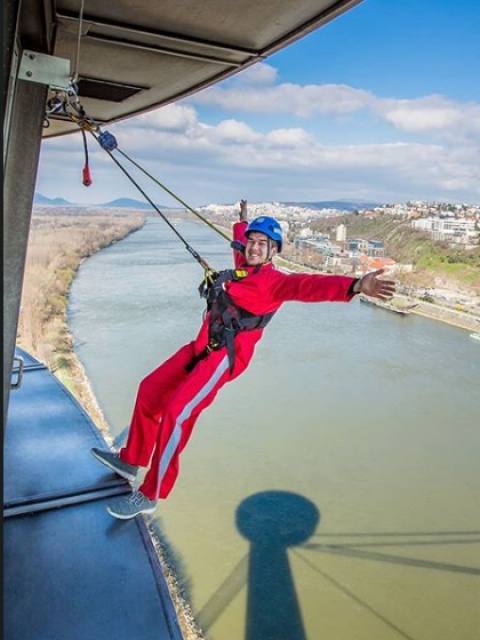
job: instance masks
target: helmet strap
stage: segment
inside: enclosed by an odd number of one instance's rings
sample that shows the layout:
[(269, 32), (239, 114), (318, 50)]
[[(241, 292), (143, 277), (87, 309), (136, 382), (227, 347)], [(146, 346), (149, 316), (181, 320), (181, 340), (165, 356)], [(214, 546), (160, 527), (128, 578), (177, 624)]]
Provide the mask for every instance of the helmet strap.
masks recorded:
[(264, 262), (264, 264), (267, 264), (271, 262), (272, 260), (271, 252), (272, 250), (272, 242), (271, 238), (267, 236), (267, 256)]
[(268, 245), (267, 246), (268, 248), (267, 257), (264, 263), (265, 264), (272, 262), (273, 258), (272, 253), (273, 243), (275, 242), (275, 246), (279, 247), (277, 242), (272, 240), (271, 238), (267, 236)]

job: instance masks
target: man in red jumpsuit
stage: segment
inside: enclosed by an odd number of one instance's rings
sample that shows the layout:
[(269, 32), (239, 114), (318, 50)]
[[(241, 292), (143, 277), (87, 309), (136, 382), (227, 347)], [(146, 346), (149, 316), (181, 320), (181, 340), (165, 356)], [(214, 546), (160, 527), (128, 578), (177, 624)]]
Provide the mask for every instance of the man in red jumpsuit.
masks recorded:
[[(245, 371), (263, 334), (264, 326), (250, 326), (233, 334), (233, 358), (226, 344), (212, 342), (212, 312), (210, 308), (195, 339), (183, 347), (140, 382), (126, 446), (118, 452), (104, 451), (96, 448), (91, 451), (97, 459), (121, 476), (132, 482), (135, 478), (139, 466), (149, 468), (139, 489), (128, 496), (121, 496), (106, 507), (111, 516), (121, 519), (130, 519), (141, 513), (153, 513), (159, 499), (167, 498), (177, 479), (180, 454), (187, 444), (195, 424), (202, 411), (211, 404), (222, 387)], [(232, 246), (243, 246), (244, 250), (234, 252), (235, 267), (242, 270), (240, 279), (227, 281), (221, 286), (234, 306), (256, 319), (268, 317), (287, 301), (312, 302), (335, 301), (348, 303), (358, 292), (382, 299), (390, 299), (396, 289), (393, 281), (378, 279), (384, 270), (373, 271), (359, 279), (345, 276), (281, 272), (275, 268), (271, 260), (282, 250), (282, 232), (280, 224), (274, 218), (262, 216), (247, 224), (247, 201), (241, 200), (240, 222), (234, 224)]]

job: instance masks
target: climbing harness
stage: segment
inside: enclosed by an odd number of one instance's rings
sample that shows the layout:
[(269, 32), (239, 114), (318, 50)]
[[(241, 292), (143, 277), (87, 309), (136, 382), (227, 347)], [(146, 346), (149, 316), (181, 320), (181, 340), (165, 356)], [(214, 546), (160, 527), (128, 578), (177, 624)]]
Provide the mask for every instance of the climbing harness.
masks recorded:
[[(187, 371), (191, 371), (199, 361), (208, 356), (211, 351), (215, 351), (226, 346), (229, 360), (229, 369), (231, 374), (233, 370), (235, 355), (234, 340), (237, 334), (242, 331), (249, 331), (257, 329), (263, 329), (269, 323), (275, 312), (260, 315), (256, 315), (238, 306), (227, 293), (225, 286), (228, 282), (242, 280), (250, 275), (248, 271), (238, 269), (222, 270), (215, 274), (209, 284), (202, 282), (199, 288), (200, 296), (207, 301), (207, 312), (210, 312), (209, 321), (209, 339), (206, 348), (187, 365)], [(261, 267), (257, 267), (251, 275), (254, 276)]]

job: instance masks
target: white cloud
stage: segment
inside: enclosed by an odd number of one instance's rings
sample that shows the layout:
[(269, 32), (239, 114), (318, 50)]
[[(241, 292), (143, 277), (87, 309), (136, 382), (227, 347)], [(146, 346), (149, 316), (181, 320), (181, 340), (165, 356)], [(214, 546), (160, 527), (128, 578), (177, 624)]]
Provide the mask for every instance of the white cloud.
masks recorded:
[(192, 98), (193, 103), (209, 106), (218, 106), (225, 110), (262, 113), (284, 113), (303, 118), (319, 113), (328, 114), (341, 114), (365, 108), (373, 100), (368, 92), (341, 85), (325, 85), (321, 86), (311, 85), (301, 86), (290, 83), (285, 83), (277, 86), (257, 87), (213, 87)]
[(480, 141), (480, 105), (455, 103), (440, 96), (429, 96), (420, 99), (412, 100), (377, 100), (374, 106), (375, 110), (398, 129), (411, 133), (434, 133), (448, 139), (453, 139), (473, 135)]
[(233, 120), (227, 120), (220, 122), (216, 128), (211, 129), (212, 133), (215, 132), (215, 137), (221, 142), (232, 142), (241, 144), (253, 142), (256, 142), (260, 137), (250, 126), (232, 119)]
[(277, 80), (278, 74), (277, 69), (265, 63), (257, 63), (238, 74), (235, 78), (235, 83), (238, 84), (266, 86), (273, 84)]
[(181, 131), (197, 125), (197, 115), (195, 109), (187, 105), (175, 104), (170, 104), (153, 111), (141, 115), (135, 118), (136, 126), (140, 128), (153, 129), (158, 128), (164, 130), (176, 130)]
[(396, 127), (405, 131), (414, 132), (419, 132), (433, 130), (441, 130), (450, 125), (456, 120), (458, 111), (453, 105), (442, 104), (441, 102), (431, 98), (427, 98), (420, 100), (410, 100), (390, 101), (386, 104), (386, 108), (382, 109), (380, 102), (376, 110), (384, 115), (385, 119), (390, 122)]
[[(462, 104), (437, 95), (412, 100), (379, 98), (366, 91), (342, 85), (300, 85), (278, 82), (276, 69), (261, 63), (240, 74), (237, 79), (210, 89), (182, 103), (170, 105), (108, 128), (117, 138), (120, 148), (160, 179), (169, 178), (182, 198), (192, 203), (237, 200), (248, 187), (255, 192), (259, 200), (296, 200), (364, 197), (392, 202), (418, 198), (480, 203), (480, 105), (475, 103)], [(72, 201), (103, 201), (124, 195), (127, 181), (107, 169), (112, 160), (94, 143), (89, 143), (94, 186), (80, 194), (83, 149), (81, 136), (68, 136), (44, 142), (38, 191), (50, 196), (62, 196)], [(225, 108), (225, 118), (214, 120), (204, 105)], [(201, 104), (209, 121), (199, 116), (193, 104)], [(345, 144), (350, 130), (361, 142)], [(102, 199), (97, 195), (102, 187), (107, 196)]]
[(190, 98), (193, 104), (219, 107), (227, 111), (238, 113), (288, 114), (293, 117), (313, 119), (316, 115), (339, 116), (358, 113), (369, 114), (383, 119), (385, 123), (408, 134), (433, 133), (446, 139), (473, 135), (480, 138), (480, 105), (475, 103), (462, 104), (436, 95), (411, 100), (378, 98), (369, 92), (344, 85), (327, 84), (323, 85), (301, 85), (290, 83), (271, 84), (276, 77), (269, 65), (261, 62), (253, 69), (257, 69), (256, 86), (244, 86), (243, 81), (234, 80), (227, 84), (214, 86)]
[(267, 141), (273, 146), (279, 147), (304, 149), (310, 145), (313, 141), (312, 137), (300, 128), (293, 128), (289, 129), (279, 129), (269, 132), (265, 137)]

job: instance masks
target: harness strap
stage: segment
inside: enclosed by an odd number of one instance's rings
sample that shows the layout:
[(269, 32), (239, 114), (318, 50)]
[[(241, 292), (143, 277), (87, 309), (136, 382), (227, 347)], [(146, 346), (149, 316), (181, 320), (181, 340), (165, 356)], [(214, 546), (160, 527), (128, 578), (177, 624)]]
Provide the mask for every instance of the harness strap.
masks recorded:
[[(202, 352), (193, 358), (189, 364), (185, 367), (187, 371), (191, 371), (199, 361), (208, 356), (210, 352), (226, 346), (228, 355), (231, 374), (233, 370), (235, 355), (235, 346), (234, 341), (237, 334), (242, 331), (248, 331), (264, 328), (272, 318), (275, 312), (260, 315), (256, 315), (240, 307), (233, 301), (224, 288), (225, 282), (242, 280), (250, 275), (247, 270), (237, 270), (231, 269), (213, 273), (210, 281), (203, 280), (199, 288), (199, 294), (207, 300), (207, 309), (210, 313), (208, 333), (209, 331), (209, 338), (208, 344)], [(259, 269), (255, 269), (252, 275), (256, 274)]]
[(231, 314), (228, 305), (225, 310), (220, 314), (223, 322), (223, 333), (228, 355), (230, 373), (232, 373), (234, 364), (235, 352), (234, 339), (241, 328), (237, 318)]
[[(229, 367), (230, 373), (232, 373), (235, 359), (235, 338), (239, 332), (265, 328), (273, 316), (275, 312), (268, 313), (261, 316), (249, 315), (250, 316), (233, 315), (227, 307), (215, 320), (211, 321), (209, 328), (209, 342), (203, 351), (192, 359), (185, 369), (189, 372), (193, 370), (197, 363), (205, 358), (212, 352), (226, 346), (229, 360)], [(240, 313), (250, 313), (235, 306)]]
[(208, 345), (207, 346), (201, 353), (196, 356), (194, 356), (190, 362), (184, 367), (187, 372), (191, 372), (199, 362), (207, 357), (213, 349)]

